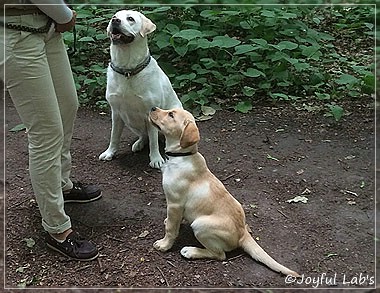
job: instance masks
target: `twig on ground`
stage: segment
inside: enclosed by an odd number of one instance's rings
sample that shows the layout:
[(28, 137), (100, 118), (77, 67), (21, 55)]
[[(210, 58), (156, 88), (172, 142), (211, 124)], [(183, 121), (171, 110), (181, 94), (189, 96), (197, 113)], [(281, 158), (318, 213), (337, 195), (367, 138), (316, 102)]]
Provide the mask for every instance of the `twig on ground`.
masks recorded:
[(221, 181), (225, 181), (235, 176), (236, 174), (237, 173), (232, 173), (234, 174), (231, 174), (225, 178), (223, 179), (221, 179)]
[(278, 209), (276, 210), (286, 218), (290, 218), (285, 214), (280, 210)]
[(76, 272), (78, 272), (86, 269), (93, 266), (91, 265), (93, 264), (89, 264), (89, 265), (84, 266), (77, 269)]
[(243, 254), (239, 254), (239, 255), (229, 258), (228, 261), (234, 260), (243, 256)]
[(114, 240), (122, 243), (125, 241), (108, 235), (106, 235), (108, 239)]
[(169, 264), (175, 268), (177, 267), (171, 262), (167, 260), (168, 265)]
[(30, 198), (26, 198), (26, 199), (20, 202), (16, 203), (6, 209), (11, 209), (21, 205), (26, 202), (30, 200)]
[(100, 273), (103, 273), (106, 269), (107, 268), (103, 268), (102, 263), (99, 257), (98, 256), (97, 261), (99, 265)]
[(157, 268), (161, 274), (166, 283), (167, 287), (170, 287), (168, 282), (166, 278), (160, 268), (157, 266)]

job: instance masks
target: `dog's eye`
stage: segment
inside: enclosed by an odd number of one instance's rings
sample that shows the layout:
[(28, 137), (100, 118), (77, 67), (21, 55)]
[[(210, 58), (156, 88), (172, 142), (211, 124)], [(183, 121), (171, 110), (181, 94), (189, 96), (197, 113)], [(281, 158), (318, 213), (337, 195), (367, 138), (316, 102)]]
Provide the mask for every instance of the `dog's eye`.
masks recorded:
[(168, 113), (169, 117), (174, 118), (174, 113), (172, 112), (170, 112)]
[(129, 22), (135, 22), (134, 18), (130, 16), (128, 16), (127, 19)]

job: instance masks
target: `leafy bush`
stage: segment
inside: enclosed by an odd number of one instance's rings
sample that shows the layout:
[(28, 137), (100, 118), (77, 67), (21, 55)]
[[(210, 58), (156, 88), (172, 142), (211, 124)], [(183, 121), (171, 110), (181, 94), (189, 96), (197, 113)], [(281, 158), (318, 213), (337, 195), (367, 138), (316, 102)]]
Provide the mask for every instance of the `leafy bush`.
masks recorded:
[[(335, 117), (339, 106), (331, 107), (332, 103), (348, 97), (353, 98), (373, 93), (375, 84), (373, 47), (369, 41), (374, 43), (374, 6), (331, 7), (323, 6), (245, 6), (179, 6), (135, 7), (154, 21), (157, 26), (156, 32), (150, 36), (150, 48), (152, 54), (170, 78), (185, 107), (200, 115), (202, 111), (229, 107), (241, 112), (246, 112), (252, 109), (252, 103), (256, 100), (284, 100), (294, 102), (322, 101)], [(85, 103), (94, 102), (104, 107), (105, 71), (109, 61), (108, 47), (109, 43), (105, 34), (105, 29), (110, 18), (121, 7), (91, 6), (74, 7), (78, 13), (76, 52), (72, 56), (72, 62), (81, 101)], [(65, 41), (70, 48), (74, 46), (73, 35), (65, 33)]]

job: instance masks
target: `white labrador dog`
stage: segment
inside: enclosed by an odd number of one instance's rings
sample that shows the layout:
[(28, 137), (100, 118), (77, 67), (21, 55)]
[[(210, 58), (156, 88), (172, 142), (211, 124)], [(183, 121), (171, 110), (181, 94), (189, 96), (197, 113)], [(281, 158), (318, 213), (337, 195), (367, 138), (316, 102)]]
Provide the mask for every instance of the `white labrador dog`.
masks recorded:
[(124, 125), (126, 125), (138, 136), (138, 140), (132, 145), (132, 152), (140, 151), (149, 141), (150, 157), (150, 166), (154, 168), (160, 168), (164, 161), (159, 152), (158, 135), (158, 130), (148, 122), (149, 111), (154, 105), (166, 109), (177, 107), (182, 108), (182, 105), (172, 87), (168, 78), (151, 55), (148, 46), (147, 35), (153, 32), (156, 28), (155, 24), (141, 13), (130, 10), (123, 10), (117, 12), (111, 19), (107, 28), (107, 32), (111, 40), (110, 50), (111, 60), (107, 73), (107, 83), (106, 98), (111, 108), (112, 114), (112, 126), (110, 142), (108, 148), (99, 156), (99, 160), (111, 160), (118, 149)]
[(187, 259), (208, 258), (222, 260), (226, 258), (225, 252), (241, 247), (254, 259), (263, 263), (275, 271), (299, 278), (299, 274), (280, 264), (267, 254), (255, 241), (249, 233), (245, 220), (244, 210), (238, 201), (228, 192), (224, 186), (210, 171), (207, 166), (204, 158), (198, 151), (197, 143), (201, 139), (193, 115), (182, 109), (163, 110), (158, 108), (152, 108), (150, 115), (150, 121), (165, 135), (166, 141), (165, 151), (169, 158), (162, 167), (163, 185), (167, 203), (167, 217), (165, 221), (165, 238), (155, 241), (154, 246), (157, 250), (166, 251), (171, 248), (179, 232), (180, 225), (183, 219), (189, 222), (194, 232), (195, 237), (205, 248), (189, 247), (183, 247), (180, 252)]

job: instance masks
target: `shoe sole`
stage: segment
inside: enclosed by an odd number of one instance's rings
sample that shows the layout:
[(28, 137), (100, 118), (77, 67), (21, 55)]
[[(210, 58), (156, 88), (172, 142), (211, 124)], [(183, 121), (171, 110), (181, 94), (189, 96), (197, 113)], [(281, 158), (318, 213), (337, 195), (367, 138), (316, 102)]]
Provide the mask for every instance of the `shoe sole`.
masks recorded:
[(48, 243), (45, 244), (51, 249), (56, 251), (57, 252), (58, 252), (63, 255), (71, 259), (81, 261), (90, 261), (95, 260), (99, 255), (99, 251), (94, 257), (85, 259), (78, 258), (72, 257), (66, 254), (62, 251), (60, 250)]
[(64, 200), (64, 203), (86, 203), (95, 201), (101, 198), (102, 197), (102, 193), (101, 192), (98, 196), (87, 200), (78, 200), (74, 199), (68, 200)]

